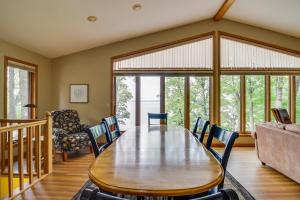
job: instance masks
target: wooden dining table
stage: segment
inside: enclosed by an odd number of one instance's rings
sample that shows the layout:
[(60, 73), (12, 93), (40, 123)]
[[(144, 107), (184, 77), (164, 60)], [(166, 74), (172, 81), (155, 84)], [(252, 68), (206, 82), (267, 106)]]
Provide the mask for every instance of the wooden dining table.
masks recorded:
[(141, 196), (180, 196), (191, 195), (205, 192), (216, 186), (223, 180), (224, 174), (223, 168), (210, 152), (186, 129), (182, 127), (173, 125), (146, 126), (133, 127), (129, 129), (119, 138), (100, 154), (91, 165), (89, 169), (89, 179), (100, 188), (106, 191), (123, 194), (127, 194)]

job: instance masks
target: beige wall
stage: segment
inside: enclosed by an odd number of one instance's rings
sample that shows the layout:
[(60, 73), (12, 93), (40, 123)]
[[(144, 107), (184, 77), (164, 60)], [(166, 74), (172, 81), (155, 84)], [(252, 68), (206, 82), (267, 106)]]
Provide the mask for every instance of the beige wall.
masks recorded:
[[(101, 118), (110, 114), (111, 76), (111, 57), (125, 53), (161, 44), (212, 31), (222, 31), (247, 37), (288, 48), (300, 51), (300, 39), (277, 33), (263, 29), (227, 20), (223, 20), (220, 22), (215, 22), (212, 20), (206, 20), (200, 22), (172, 29), (112, 44), (84, 51), (58, 58), (53, 60), (53, 78), (54, 82), (53, 91), (53, 99), (54, 107), (59, 109), (68, 108), (73, 108), (78, 110), (83, 122), (94, 123), (98, 122)], [(90, 102), (87, 104), (69, 104), (69, 83), (88, 83), (90, 86)]]
[(38, 65), (38, 117), (45, 117), (45, 112), (52, 109), (51, 86), (51, 78), (52, 74), (51, 65), (51, 60), (49, 59), (12, 44), (6, 42), (0, 39), (0, 56), (1, 60), (0, 65), (0, 104), (0, 118), (3, 118), (4, 108), (4, 56), (8, 56), (25, 61)]

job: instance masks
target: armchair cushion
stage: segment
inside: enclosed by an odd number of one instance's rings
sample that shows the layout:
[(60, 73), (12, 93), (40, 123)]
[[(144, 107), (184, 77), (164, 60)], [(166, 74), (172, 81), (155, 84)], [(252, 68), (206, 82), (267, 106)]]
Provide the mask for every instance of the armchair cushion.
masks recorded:
[(70, 133), (74, 133), (82, 131), (81, 130), (80, 120), (78, 114), (76, 110), (63, 110), (61, 111), (53, 111), (51, 114), (51, 115), (53, 119), (53, 128), (59, 128), (64, 130)]

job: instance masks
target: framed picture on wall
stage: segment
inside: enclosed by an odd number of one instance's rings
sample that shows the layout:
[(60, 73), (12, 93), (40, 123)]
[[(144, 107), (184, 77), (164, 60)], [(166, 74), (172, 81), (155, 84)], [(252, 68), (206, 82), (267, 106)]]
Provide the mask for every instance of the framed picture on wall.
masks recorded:
[(87, 84), (70, 84), (70, 103), (88, 103), (89, 99), (89, 85)]

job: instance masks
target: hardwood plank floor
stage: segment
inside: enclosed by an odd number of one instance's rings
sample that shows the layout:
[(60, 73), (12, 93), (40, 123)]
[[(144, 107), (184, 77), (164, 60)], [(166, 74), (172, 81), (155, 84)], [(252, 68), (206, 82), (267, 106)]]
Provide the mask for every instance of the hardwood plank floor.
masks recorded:
[(234, 148), (228, 166), (228, 170), (257, 200), (283, 200), (300, 200), (300, 184), (295, 182), (271, 168), (267, 166), (263, 166), (258, 159), (254, 148)]
[[(274, 200), (278, 199), (296, 200), (300, 200), (300, 185), (269, 167), (261, 165), (260, 161), (256, 158), (256, 153), (254, 148), (244, 148), (240, 147), (238, 148), (234, 148), (228, 166), (228, 170), (257, 200)], [(71, 199), (88, 179), (87, 172), (89, 166), (93, 159), (94, 159), (93, 154), (83, 154), (83, 153), (78, 156), (70, 157), (67, 162), (57, 162), (54, 166), (54, 172), (50, 175), (20, 196), (16, 199), (51, 199), (56, 200), (65, 199)]]
[(30, 200), (41, 199), (45, 200), (49, 199), (54, 200), (66, 200), (71, 199), (75, 195), (88, 179), (87, 171), (90, 165), (94, 158), (94, 153), (81, 153), (78, 155), (70, 155), (67, 162), (58, 161), (54, 164), (54, 168), (53, 173), (44, 179), (40, 182), (36, 184), (30, 189), (26, 190), (23, 194), (17, 197), (16, 199), (26, 199)]

